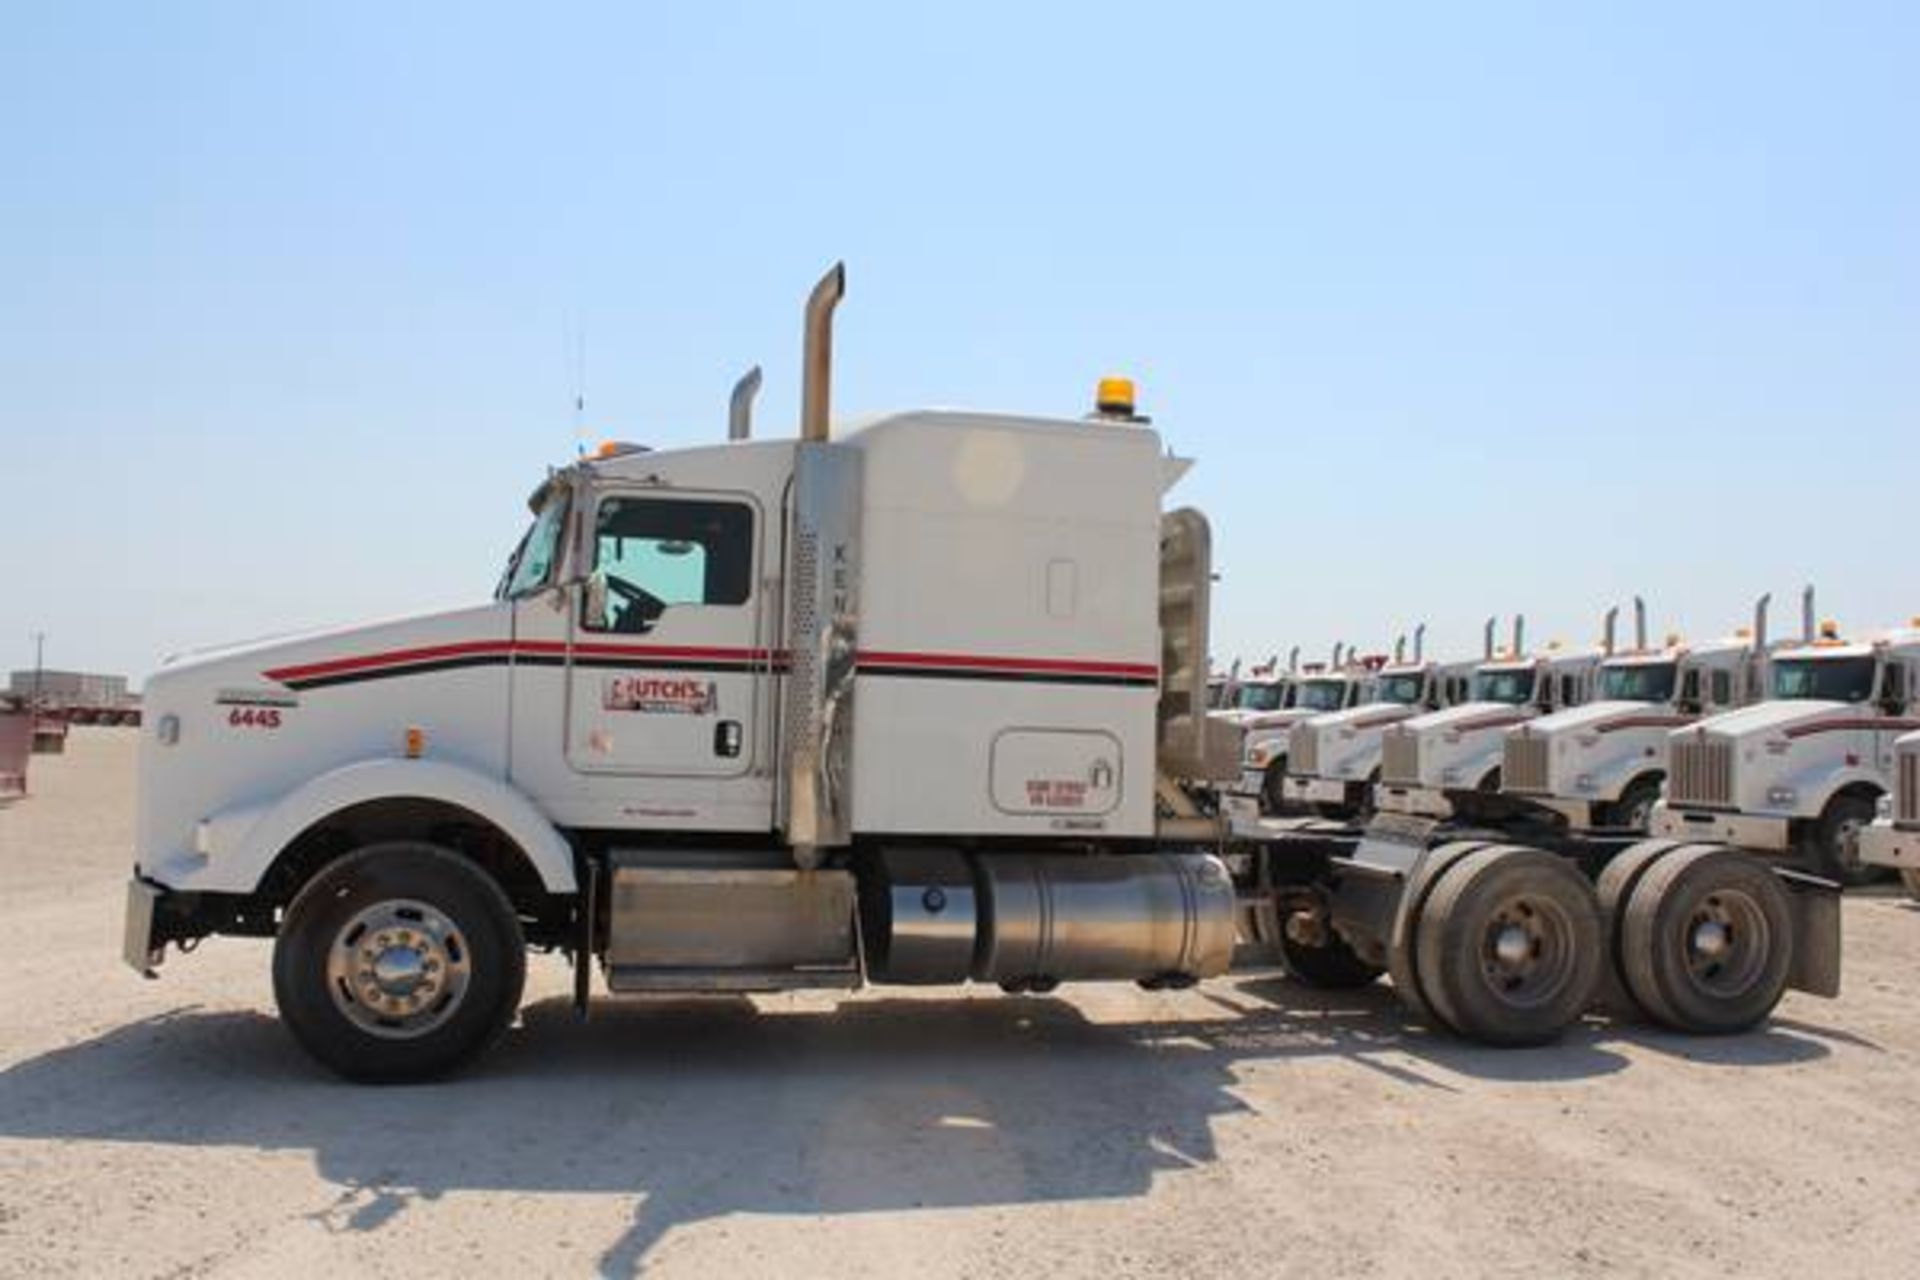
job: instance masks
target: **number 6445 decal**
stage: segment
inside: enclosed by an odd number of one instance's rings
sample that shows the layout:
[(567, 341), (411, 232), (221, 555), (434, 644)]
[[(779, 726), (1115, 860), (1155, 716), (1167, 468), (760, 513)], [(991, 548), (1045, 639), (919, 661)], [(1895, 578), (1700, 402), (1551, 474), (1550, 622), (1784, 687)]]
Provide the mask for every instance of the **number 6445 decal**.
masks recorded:
[(230, 726), (267, 729), (276, 729), (282, 726), (281, 710), (274, 708), (236, 707), (230, 711), (227, 722)]

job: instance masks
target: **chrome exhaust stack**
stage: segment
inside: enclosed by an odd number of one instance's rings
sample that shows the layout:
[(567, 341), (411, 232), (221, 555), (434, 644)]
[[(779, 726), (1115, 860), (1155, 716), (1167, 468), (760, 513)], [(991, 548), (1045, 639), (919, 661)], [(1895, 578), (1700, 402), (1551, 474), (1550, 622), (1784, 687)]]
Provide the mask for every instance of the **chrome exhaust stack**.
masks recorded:
[(1298, 645), (1292, 647), (1289, 653), (1288, 660), (1287, 670), (1289, 674), (1297, 673), (1298, 668), (1299, 652), (1301, 652)]
[(762, 368), (756, 364), (743, 374), (733, 387), (729, 400), (728, 437), (729, 441), (744, 441), (750, 439), (753, 405), (762, 384)]
[(1815, 589), (1810, 583), (1802, 591), (1802, 638), (1804, 643), (1812, 644), (1817, 637), (1817, 624), (1815, 614)]
[(1647, 622), (1645, 605), (1642, 597), (1635, 595), (1634, 600), (1635, 632), (1635, 646), (1637, 651), (1646, 652), (1648, 645)]
[(1603, 652), (1608, 656), (1613, 656), (1616, 646), (1616, 635), (1619, 606), (1614, 606), (1609, 608), (1604, 617), (1602, 642)]
[(1753, 623), (1751, 631), (1752, 649), (1757, 654), (1766, 654), (1768, 642), (1768, 620), (1771, 597), (1770, 593), (1764, 593), (1758, 599), (1754, 607)]
[(1489, 617), (1485, 622), (1483, 641), (1483, 660), (1490, 661), (1494, 658), (1495, 634), (1497, 617)]
[(1417, 625), (1414, 632), (1413, 649), (1413, 662), (1418, 663), (1423, 662), (1424, 652), (1424, 636), (1428, 626), (1424, 622)]
[(1524, 655), (1524, 634), (1525, 620), (1523, 614), (1516, 614), (1513, 621), (1511, 649), (1513, 657), (1517, 659)]
[(837, 262), (816, 284), (806, 303), (804, 329), (802, 406), (800, 439), (809, 442), (826, 442), (829, 437), (829, 419), (832, 361), (832, 321), (834, 310), (845, 294), (845, 264)]
[(1406, 647), (1406, 635), (1402, 633), (1396, 637), (1393, 652), (1393, 662), (1396, 666), (1404, 664)]

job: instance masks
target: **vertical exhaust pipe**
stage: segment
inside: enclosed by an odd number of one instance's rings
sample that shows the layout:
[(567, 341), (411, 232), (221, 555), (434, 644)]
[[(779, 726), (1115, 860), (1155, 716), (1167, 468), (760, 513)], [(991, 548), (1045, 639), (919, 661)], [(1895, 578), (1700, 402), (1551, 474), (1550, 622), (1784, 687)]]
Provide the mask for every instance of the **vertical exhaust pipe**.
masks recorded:
[(1802, 591), (1802, 637), (1804, 643), (1810, 644), (1817, 638), (1817, 625), (1815, 615), (1815, 591), (1813, 585), (1809, 584)]
[(1763, 654), (1767, 651), (1768, 639), (1768, 619), (1771, 597), (1769, 592), (1760, 596), (1755, 604), (1751, 634), (1753, 650), (1756, 654)]
[(1427, 627), (1424, 622), (1416, 626), (1414, 634), (1413, 662), (1418, 663), (1423, 660), (1424, 650), (1424, 637)]
[(1521, 657), (1524, 653), (1524, 632), (1525, 620), (1523, 614), (1515, 614), (1512, 631), (1512, 653), (1515, 658)]
[(1486, 621), (1484, 629), (1483, 646), (1483, 659), (1490, 662), (1494, 655), (1494, 639), (1497, 617), (1489, 617)]
[(1634, 600), (1635, 634), (1635, 647), (1637, 651), (1645, 652), (1648, 646), (1647, 623), (1645, 605), (1642, 597), (1635, 595)]
[(1299, 646), (1296, 645), (1291, 648), (1288, 658), (1287, 670), (1289, 674), (1297, 672), (1299, 655)]
[(762, 384), (762, 368), (756, 364), (742, 375), (733, 388), (729, 399), (728, 439), (732, 441), (743, 441), (751, 438), (751, 424), (753, 405)]
[(806, 304), (804, 327), (802, 407), (800, 439), (804, 442), (824, 442), (828, 440), (832, 360), (832, 316), (845, 291), (845, 264), (837, 261), (815, 286)]
[(1396, 637), (1393, 652), (1393, 661), (1396, 666), (1404, 664), (1406, 647), (1406, 637), (1404, 633)]
[(1609, 656), (1614, 655), (1616, 644), (1616, 633), (1619, 610), (1618, 605), (1609, 608), (1604, 618), (1602, 644), (1604, 653)]
[(1329, 671), (1336, 671), (1340, 668), (1343, 649), (1343, 642), (1335, 642), (1330, 658)]

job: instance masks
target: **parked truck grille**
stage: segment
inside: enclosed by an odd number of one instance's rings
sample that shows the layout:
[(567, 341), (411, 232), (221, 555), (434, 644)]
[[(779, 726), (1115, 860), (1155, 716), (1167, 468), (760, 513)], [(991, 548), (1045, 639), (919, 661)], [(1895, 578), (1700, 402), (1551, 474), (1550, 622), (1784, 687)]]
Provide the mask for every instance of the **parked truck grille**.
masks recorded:
[(1898, 782), (1895, 809), (1895, 820), (1903, 824), (1920, 824), (1920, 751), (1908, 750), (1900, 754), (1898, 768)]
[(1303, 723), (1292, 728), (1289, 739), (1289, 771), (1295, 775), (1316, 776), (1319, 771), (1318, 759), (1319, 731)]
[(1675, 741), (1671, 744), (1668, 800), (1675, 805), (1729, 806), (1733, 801), (1733, 772), (1734, 754), (1732, 741), (1695, 737)]
[(1419, 785), (1419, 738), (1411, 732), (1390, 732), (1383, 739), (1381, 775), (1384, 782), (1402, 785)]
[(1511, 791), (1544, 793), (1548, 791), (1548, 739), (1532, 734), (1509, 735), (1505, 741), (1502, 768), (1502, 788)]

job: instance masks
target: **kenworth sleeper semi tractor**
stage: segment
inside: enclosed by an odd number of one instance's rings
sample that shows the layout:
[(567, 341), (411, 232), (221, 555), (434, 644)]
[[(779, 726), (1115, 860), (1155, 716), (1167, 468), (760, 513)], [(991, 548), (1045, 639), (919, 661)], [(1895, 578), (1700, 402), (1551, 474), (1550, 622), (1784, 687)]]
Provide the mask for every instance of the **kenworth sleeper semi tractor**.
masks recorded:
[(1313, 663), (1294, 679), (1286, 706), (1240, 722), (1244, 733), (1241, 768), (1237, 785), (1230, 785), (1225, 798), (1229, 811), (1243, 820), (1282, 811), (1286, 803), (1283, 791), (1288, 766), (1287, 753), (1291, 729), (1303, 721), (1325, 713), (1359, 705), (1369, 699), (1374, 679), (1367, 665), (1343, 658), (1347, 646), (1336, 644), (1331, 661), (1325, 668)]
[[(582, 1011), (597, 983), (612, 993), (747, 992), (982, 981), (1029, 993), (1089, 978), (1181, 986), (1226, 970), (1241, 921), (1307, 981), (1342, 986), (1392, 968), (1401, 996), (1433, 1024), (1502, 1044), (1548, 1039), (1587, 1007), (1614, 955), (1647, 1012), (1677, 1026), (1717, 1031), (1763, 1018), (1788, 983), (1830, 992), (1837, 980), (1837, 916), (1830, 895), (1726, 849), (1645, 842), (1579, 858), (1391, 822), (1322, 837), (1238, 838), (1190, 797), (1238, 766), (1237, 733), (1204, 711), (1210, 554), (1205, 518), (1161, 503), (1188, 464), (1166, 455), (1122, 382), (1105, 383), (1092, 422), (959, 412), (904, 412), (829, 433), (830, 318), (845, 284), (836, 266), (809, 299), (799, 439), (750, 440), (742, 410), (727, 443), (657, 452), (618, 447), (549, 475), (493, 600), (469, 608), (213, 652), (170, 663), (149, 682), (124, 957), (150, 976), (167, 950), (220, 934), (272, 938), (275, 999), (292, 1034), (317, 1059), (352, 1079), (412, 1080), (447, 1072), (486, 1048), (515, 1016), (529, 948), (566, 952)], [(1777, 928), (1737, 937), (1757, 959), (1730, 982), (1698, 959), (1727, 954), (1733, 938), (1697, 904), (1737, 891)]]
[(1523, 723), (1507, 731), (1501, 773), (1502, 794), (1555, 815), (1573, 831), (1614, 830), (1646, 833), (1667, 772), (1667, 745), (1672, 731), (1706, 716), (1746, 706), (1764, 694), (1767, 596), (1756, 603), (1753, 630), (1730, 639), (1689, 645), (1672, 638), (1660, 649), (1648, 645), (1644, 601), (1635, 598), (1635, 644), (1628, 652), (1614, 650), (1615, 610), (1608, 614), (1595, 700)]

